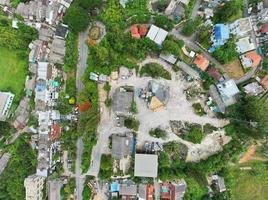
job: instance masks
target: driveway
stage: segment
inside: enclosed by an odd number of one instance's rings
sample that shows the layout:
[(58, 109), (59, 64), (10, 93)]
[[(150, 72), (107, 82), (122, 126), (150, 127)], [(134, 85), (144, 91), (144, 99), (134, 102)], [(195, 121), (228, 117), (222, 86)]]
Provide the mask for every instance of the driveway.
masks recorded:
[(84, 182), (84, 178), (81, 173), (82, 173), (81, 166), (81, 159), (83, 151), (83, 143), (81, 138), (79, 138), (76, 145), (77, 149), (76, 166), (75, 171), (76, 187), (76, 194), (77, 200), (82, 200), (82, 194)]

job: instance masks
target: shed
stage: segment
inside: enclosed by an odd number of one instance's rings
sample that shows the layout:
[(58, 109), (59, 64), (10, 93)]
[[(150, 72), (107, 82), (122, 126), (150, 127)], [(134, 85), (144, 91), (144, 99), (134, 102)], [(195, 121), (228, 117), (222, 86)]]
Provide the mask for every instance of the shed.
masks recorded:
[(158, 156), (153, 154), (135, 154), (135, 161), (134, 172), (134, 176), (141, 177), (150, 177), (154, 178), (157, 177), (158, 167)]

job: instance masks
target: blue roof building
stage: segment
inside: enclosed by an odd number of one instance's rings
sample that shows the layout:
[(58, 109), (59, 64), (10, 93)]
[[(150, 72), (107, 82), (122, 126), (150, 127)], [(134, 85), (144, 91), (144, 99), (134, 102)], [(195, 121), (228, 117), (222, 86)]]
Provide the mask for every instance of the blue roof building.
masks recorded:
[(112, 192), (118, 192), (119, 190), (119, 185), (120, 187), (119, 183), (115, 182), (112, 182), (110, 186), (111, 193)]
[(217, 47), (224, 45), (226, 41), (230, 38), (230, 34), (228, 26), (227, 26), (223, 24), (216, 24), (213, 29), (213, 34), (211, 38), (211, 39), (213, 43), (212, 47), (209, 50), (209, 52), (211, 52), (215, 51)]

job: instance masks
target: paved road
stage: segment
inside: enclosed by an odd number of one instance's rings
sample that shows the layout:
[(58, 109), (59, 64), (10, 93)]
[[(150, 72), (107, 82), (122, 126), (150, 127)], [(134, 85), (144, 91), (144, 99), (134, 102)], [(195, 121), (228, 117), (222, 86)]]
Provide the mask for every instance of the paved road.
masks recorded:
[(185, 45), (189, 47), (195, 51), (199, 51), (203, 53), (206, 58), (212, 63), (216, 65), (216, 67), (218, 67), (225, 71), (225, 68), (214, 58), (205, 50), (202, 48), (197, 44), (193, 41), (194, 37), (189, 37), (191, 38), (186, 37), (180, 33), (177, 29), (173, 29), (170, 34), (174, 36), (175, 38), (180, 39), (184, 41)]
[(81, 173), (82, 173), (81, 166), (81, 161), (83, 150), (83, 143), (81, 138), (79, 138), (76, 145), (77, 149), (76, 166), (75, 170), (76, 186), (76, 192), (77, 200), (82, 200), (82, 194), (84, 182), (84, 178)]
[(83, 85), (82, 80), (82, 76), (84, 73), (87, 66), (88, 48), (87, 43), (86, 45), (86, 40), (88, 36), (89, 31), (89, 27), (86, 31), (79, 34), (79, 39), (78, 50), (79, 52), (77, 68), (77, 78), (76, 82), (77, 86), (77, 92), (80, 93), (80, 92), (84, 86)]
[(196, 1), (191, 14), (191, 18), (193, 21), (196, 17), (198, 13), (199, 8), (201, 4), (201, 0), (196, 0)]

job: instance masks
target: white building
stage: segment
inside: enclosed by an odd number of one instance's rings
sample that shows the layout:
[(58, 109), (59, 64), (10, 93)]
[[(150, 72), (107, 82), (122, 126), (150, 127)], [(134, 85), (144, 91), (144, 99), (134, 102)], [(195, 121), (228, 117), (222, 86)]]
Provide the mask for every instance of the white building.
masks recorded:
[(168, 32), (163, 29), (158, 27), (154, 25), (153, 24), (150, 28), (149, 32), (148, 32), (146, 37), (147, 37), (156, 43), (156, 44), (161, 45), (167, 36), (168, 34)]
[(252, 25), (250, 18), (249, 17), (247, 18), (241, 18), (232, 23), (228, 25), (229, 30), (231, 34), (236, 35), (240, 37), (246, 36), (250, 31), (252, 31), (253, 28)]
[(240, 54), (242, 54), (249, 51), (254, 50), (256, 49), (256, 45), (255, 44), (252, 40), (252, 37), (251, 39), (248, 35), (248, 37), (246, 37), (239, 39), (236, 43), (236, 51)]
[(134, 176), (141, 177), (153, 177), (153, 178), (157, 177), (158, 169), (158, 157), (157, 155), (149, 154), (135, 154), (135, 163), (134, 172)]
[(43, 191), (42, 191), (44, 186), (45, 178), (34, 174), (27, 177), (24, 181), (24, 186), (26, 190), (26, 195), (25, 199), (28, 200), (42, 200), (42, 197)]
[(10, 107), (11, 107), (13, 100), (15, 95), (10, 92), (0, 92), (0, 121), (5, 121), (8, 116)]

